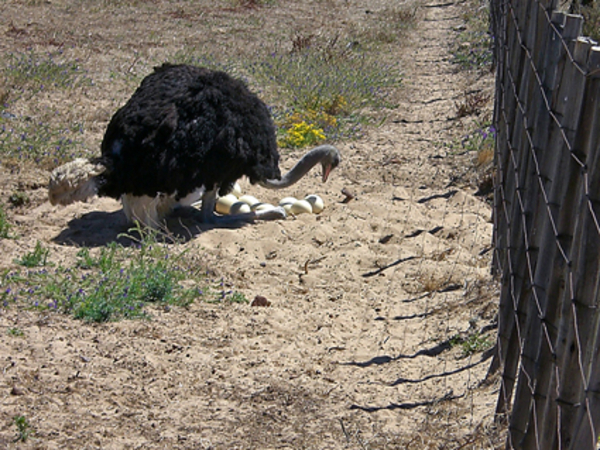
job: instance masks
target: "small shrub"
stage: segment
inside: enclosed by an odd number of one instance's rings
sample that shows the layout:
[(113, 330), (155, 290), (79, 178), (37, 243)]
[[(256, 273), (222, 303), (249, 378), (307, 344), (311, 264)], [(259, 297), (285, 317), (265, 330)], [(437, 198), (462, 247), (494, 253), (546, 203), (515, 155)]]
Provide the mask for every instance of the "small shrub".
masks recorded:
[(584, 18), (583, 29), (583, 35), (591, 38), (598, 42), (600, 39), (600, 3), (597, 1), (587, 1), (576, 0), (571, 3), (570, 10), (571, 13), (581, 14)]
[(205, 302), (210, 303), (249, 303), (244, 294), (229, 288), (223, 279), (218, 280), (213, 280), (213, 282), (208, 284), (202, 292), (202, 296)]
[(281, 145), (295, 147), (310, 145), (325, 139), (335, 139), (343, 135), (353, 135), (364, 117), (360, 112), (366, 107), (378, 108), (391, 106), (387, 98), (388, 89), (399, 86), (402, 79), (396, 67), (383, 65), (369, 58), (366, 54), (337, 52), (330, 49), (322, 49), (309, 47), (301, 51), (286, 53), (274, 53), (262, 60), (244, 68), (248, 77), (256, 85), (265, 89), (265, 95), (270, 103), (283, 105), (273, 107), (273, 112), (279, 131)]
[(300, 147), (314, 144), (323, 140), (334, 140), (359, 134), (361, 126), (370, 120), (366, 108), (383, 108), (393, 106), (389, 99), (389, 91), (401, 85), (402, 77), (397, 65), (383, 64), (368, 53), (346, 48), (336, 49), (336, 40), (325, 46), (317, 44), (313, 35), (297, 35), (292, 38), (293, 51), (276, 51), (266, 55), (260, 55), (252, 62), (222, 62), (218, 57), (210, 55), (197, 56), (188, 51), (180, 51), (173, 57), (173, 62), (197, 65), (223, 71), (243, 80), (269, 104), (278, 130), (279, 144), (286, 147)]
[(586, 36), (588, 36), (598, 42), (600, 41), (600, 4), (590, 6), (582, 7), (581, 13), (584, 17), (583, 34)]
[(26, 192), (19, 191), (14, 193), (9, 196), (9, 202), (12, 206), (17, 207), (23, 206), (26, 205), (30, 203), (30, 201), (29, 197)]
[(490, 100), (489, 96), (485, 95), (480, 92), (475, 92), (477, 93), (465, 94), (464, 101), (455, 103), (457, 111), (457, 115), (459, 118), (466, 117), (471, 115), (480, 113), (482, 109), (487, 105)]
[(62, 300), (56, 305), (66, 311), (72, 312), (75, 317), (89, 321), (102, 322), (120, 318), (145, 317), (144, 306), (149, 303), (187, 306), (199, 295), (196, 289), (184, 289), (178, 282), (188, 277), (183, 266), (178, 266), (182, 255), (172, 258), (166, 248), (146, 238), (140, 243), (140, 248), (127, 265), (125, 249), (116, 245), (101, 250), (96, 258), (92, 257), (87, 250), (79, 252), (77, 266), (88, 271), (82, 275), (79, 287), (73, 286), (61, 295)]
[(462, 356), (465, 357), (470, 356), (475, 353), (482, 352), (492, 347), (493, 343), (489, 336), (485, 336), (479, 333), (472, 333), (465, 337), (458, 335), (453, 336), (449, 341), (451, 346), (454, 347), (459, 346), (462, 350)]
[(236, 303), (245, 304), (249, 303), (248, 299), (246, 298), (244, 294), (236, 291), (235, 291), (230, 294), (230, 295), (228, 299), (230, 303)]

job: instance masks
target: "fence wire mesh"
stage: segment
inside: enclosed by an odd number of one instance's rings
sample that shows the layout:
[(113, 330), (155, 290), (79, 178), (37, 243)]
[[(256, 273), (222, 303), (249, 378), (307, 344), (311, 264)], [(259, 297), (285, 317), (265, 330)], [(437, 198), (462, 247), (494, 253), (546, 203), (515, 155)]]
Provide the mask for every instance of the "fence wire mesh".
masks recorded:
[(581, 35), (582, 17), (557, 12), (557, 0), (491, 0), (497, 76), (495, 114), (497, 134), (494, 218), (494, 268), (502, 277), (497, 348), (489, 372), (503, 371), (496, 413), (499, 418), (507, 418), (509, 426), (507, 447), (523, 449), (596, 449), (600, 422), (600, 312), (599, 308), (600, 275), (600, 47)]

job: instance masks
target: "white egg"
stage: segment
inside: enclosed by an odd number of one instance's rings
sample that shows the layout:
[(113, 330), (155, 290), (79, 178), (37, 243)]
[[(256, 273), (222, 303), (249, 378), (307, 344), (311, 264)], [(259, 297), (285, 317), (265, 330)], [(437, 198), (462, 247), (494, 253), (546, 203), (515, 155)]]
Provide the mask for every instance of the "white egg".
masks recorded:
[(280, 206), (290, 205), (296, 202), (297, 200), (296, 198), (292, 197), (286, 197), (282, 199), (281, 199), (279, 203)]
[(238, 201), (237, 197), (231, 193), (226, 195), (218, 198), (215, 206), (216, 211), (221, 214), (229, 214), (231, 206)]
[(247, 213), (251, 212), (250, 206), (246, 203), (241, 201), (238, 201), (232, 205), (231, 206), (229, 214), (233, 215)]
[(256, 197), (249, 195), (244, 195), (240, 197), (239, 196), (239, 201), (245, 203), (250, 206), (254, 205), (255, 204), (260, 203), (258, 199)]
[(290, 213), (297, 215), (305, 213), (312, 213), (312, 207), (310, 203), (308, 201), (304, 200), (299, 200), (292, 204), (292, 205), (290, 209)]
[(313, 195), (309, 195), (304, 199), (307, 201), (311, 204), (313, 213), (318, 214), (323, 211), (324, 207), (324, 203), (321, 197), (315, 194), (311, 194)]
[(232, 194), (236, 196), (236, 198), (238, 198), (242, 196), (242, 193), (241, 188), (238, 182), (235, 182), (235, 183), (232, 190), (230, 194)]

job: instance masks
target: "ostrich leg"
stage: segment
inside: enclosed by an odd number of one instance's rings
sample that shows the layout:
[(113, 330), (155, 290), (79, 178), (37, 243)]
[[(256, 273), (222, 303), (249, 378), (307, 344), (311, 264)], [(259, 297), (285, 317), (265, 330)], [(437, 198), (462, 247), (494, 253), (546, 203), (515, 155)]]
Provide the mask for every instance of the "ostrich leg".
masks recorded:
[(286, 218), (286, 213), (283, 207), (276, 207), (270, 210), (255, 211), (247, 213), (243, 213), (235, 215), (219, 216), (215, 215), (214, 212), (217, 196), (218, 189), (214, 189), (209, 191), (206, 191), (202, 197), (201, 217), (202, 223), (221, 225), (233, 225), (241, 223), (251, 223), (257, 220), (277, 220)]

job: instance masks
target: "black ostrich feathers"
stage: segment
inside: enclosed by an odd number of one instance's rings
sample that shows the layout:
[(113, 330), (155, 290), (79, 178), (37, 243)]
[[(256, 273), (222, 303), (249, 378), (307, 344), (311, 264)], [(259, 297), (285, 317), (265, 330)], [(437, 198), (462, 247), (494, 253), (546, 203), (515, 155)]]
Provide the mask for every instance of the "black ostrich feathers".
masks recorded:
[(102, 157), (96, 160), (107, 168), (98, 178), (98, 194), (118, 198), (125, 194), (154, 197), (160, 193), (174, 196), (176, 201), (203, 186), (208, 190), (217, 188), (224, 195), (235, 181), (246, 175), (252, 184), (264, 179), (279, 179), (281, 175), (278, 167), (279, 159), (273, 122), (267, 106), (240, 81), (225, 73), (187, 65), (164, 64), (144, 79), (129, 101), (115, 113), (107, 128), (102, 144)]

